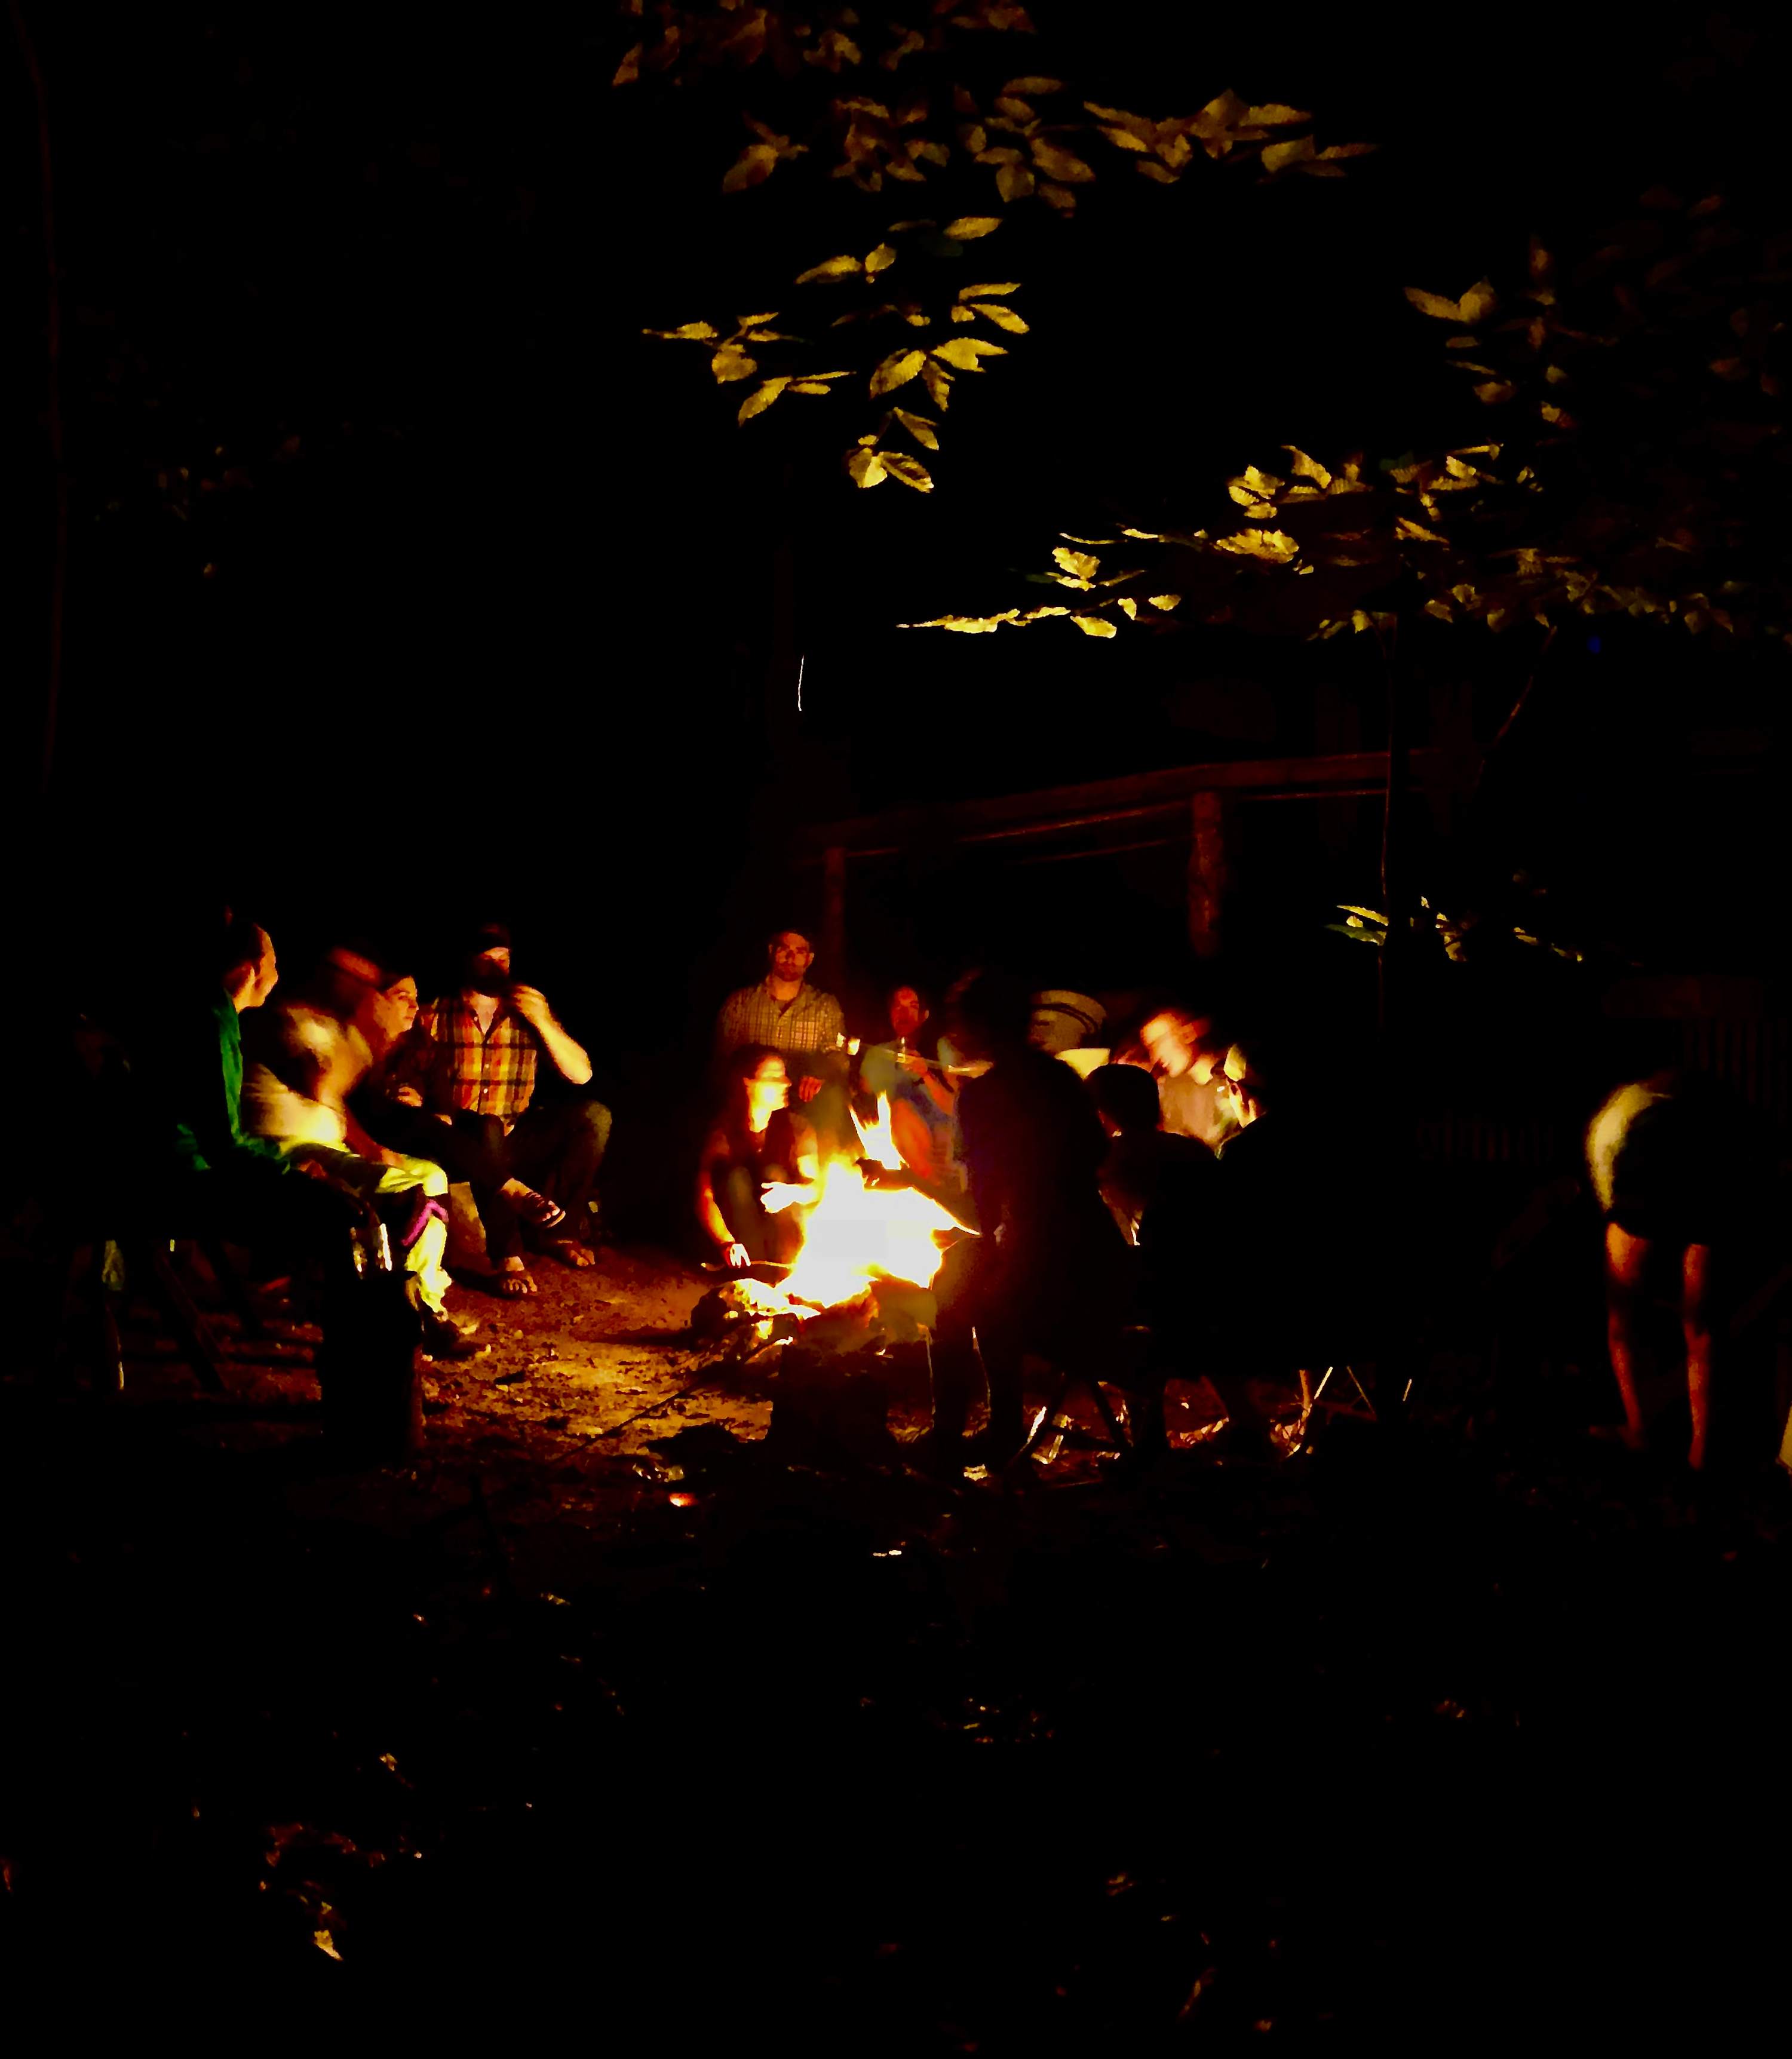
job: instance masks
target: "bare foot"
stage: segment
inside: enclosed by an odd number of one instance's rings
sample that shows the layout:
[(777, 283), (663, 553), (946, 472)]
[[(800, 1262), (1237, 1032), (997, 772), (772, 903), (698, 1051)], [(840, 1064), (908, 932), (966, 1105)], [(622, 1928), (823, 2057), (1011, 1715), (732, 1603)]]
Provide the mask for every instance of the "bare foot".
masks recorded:
[(547, 1239), (544, 1247), (548, 1253), (571, 1269), (586, 1269), (596, 1264), (596, 1255), (587, 1246), (571, 1237)]
[(497, 1292), (504, 1298), (522, 1298), (534, 1295), (538, 1292), (536, 1284), (520, 1257), (513, 1257), (505, 1260), (497, 1278)]

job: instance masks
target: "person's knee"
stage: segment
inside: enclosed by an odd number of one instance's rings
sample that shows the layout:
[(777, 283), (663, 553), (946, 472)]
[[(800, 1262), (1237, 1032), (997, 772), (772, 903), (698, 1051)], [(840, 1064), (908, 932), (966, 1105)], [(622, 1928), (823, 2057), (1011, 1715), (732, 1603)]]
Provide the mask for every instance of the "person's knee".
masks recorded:
[(445, 1197), (449, 1183), (448, 1173), (440, 1165), (429, 1160), (406, 1155), (400, 1157), (398, 1165), (391, 1169), (391, 1173), (401, 1178), (404, 1185), (417, 1188), (430, 1197), (438, 1199)]

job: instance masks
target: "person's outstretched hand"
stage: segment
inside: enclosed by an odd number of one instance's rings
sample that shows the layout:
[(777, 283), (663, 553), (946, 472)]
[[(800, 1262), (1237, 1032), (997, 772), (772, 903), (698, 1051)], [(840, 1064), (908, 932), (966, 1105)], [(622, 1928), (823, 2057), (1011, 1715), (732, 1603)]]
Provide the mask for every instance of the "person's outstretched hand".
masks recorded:
[(731, 1270), (739, 1271), (746, 1269), (750, 1263), (750, 1255), (743, 1244), (737, 1241), (730, 1244), (724, 1248), (723, 1253), (723, 1262)]
[(798, 1083), (797, 1093), (799, 1101), (806, 1103), (812, 1100), (819, 1091), (822, 1083), (818, 1077), (811, 1074), (802, 1076)]

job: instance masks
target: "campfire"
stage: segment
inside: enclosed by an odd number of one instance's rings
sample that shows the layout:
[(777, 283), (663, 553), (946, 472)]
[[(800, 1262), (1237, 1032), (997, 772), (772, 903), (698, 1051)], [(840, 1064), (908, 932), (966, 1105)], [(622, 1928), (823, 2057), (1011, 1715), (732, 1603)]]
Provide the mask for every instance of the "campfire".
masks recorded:
[[(867, 1180), (859, 1161), (835, 1161), (824, 1169), (821, 1194), (808, 1214), (802, 1253), (783, 1284), (792, 1304), (820, 1310), (858, 1299), (881, 1278), (930, 1286), (942, 1257), (934, 1233), (958, 1227), (950, 1213), (925, 1195), (910, 1188), (878, 1186)], [(894, 1143), (887, 1097), (878, 1097), (876, 1120), (860, 1131), (860, 1161), (894, 1172), (903, 1169)]]
[(863, 1169), (872, 1165), (895, 1173), (904, 1169), (894, 1145), (887, 1098), (879, 1096), (875, 1120), (856, 1129), (859, 1140), (859, 1159), (834, 1161), (823, 1169), (818, 1198), (807, 1212), (801, 1253), (779, 1283), (772, 1285), (751, 1276), (731, 1281), (705, 1299), (713, 1305), (699, 1326), (726, 1333), (746, 1330), (736, 1341), (750, 1346), (787, 1340), (813, 1325), (814, 1341), (834, 1325), (815, 1321), (826, 1314), (852, 1312), (861, 1344), (868, 1328), (895, 1329), (910, 1335), (933, 1325), (934, 1309), (930, 1289), (943, 1258), (935, 1233), (962, 1227), (947, 1209), (912, 1187), (882, 1185)]

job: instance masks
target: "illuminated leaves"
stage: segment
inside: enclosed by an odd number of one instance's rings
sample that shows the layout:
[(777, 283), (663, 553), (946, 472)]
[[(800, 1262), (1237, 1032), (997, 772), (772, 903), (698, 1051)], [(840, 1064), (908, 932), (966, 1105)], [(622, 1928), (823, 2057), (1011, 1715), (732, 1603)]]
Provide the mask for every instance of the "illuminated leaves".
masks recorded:
[(1468, 289), (1457, 301), (1415, 288), (1405, 289), (1405, 297), (1420, 313), (1434, 318), (1471, 325), (1480, 322), (1497, 307), (1497, 298), (1490, 280), (1483, 280)]
[(1284, 564), (1290, 563), (1299, 555), (1300, 547), (1294, 538), (1281, 530), (1250, 530), (1214, 540), (1216, 548), (1242, 557), (1248, 557), (1267, 564)]
[(1066, 185), (1093, 181), (1095, 175), (1089, 164), (1072, 153), (1037, 137), (1032, 140), (1031, 152), (1035, 166), (1049, 179)]
[(1229, 493), (1243, 508), (1248, 518), (1255, 520), (1268, 520), (1276, 512), (1275, 496), (1281, 491), (1284, 482), (1253, 467), (1248, 467), (1244, 475), (1227, 482)]
[(931, 492), (934, 483), (930, 474), (921, 461), (909, 455), (886, 450), (880, 452), (884, 468), (889, 476), (920, 492)]
[(880, 363), (871, 376), (870, 390), (874, 397), (886, 394), (912, 380), (921, 372), (927, 354), (919, 348), (894, 352)]
[(725, 173), (721, 182), (724, 193), (735, 193), (765, 181), (779, 162), (806, 154), (808, 146), (778, 133), (749, 116), (746, 125), (758, 139), (747, 145)]
[(893, 411), (896, 418), (922, 446), (930, 449), (938, 449), (938, 443), (935, 424), (929, 418), (898, 407)]
[(831, 383), (850, 376), (846, 372), (830, 372), (798, 376), (783, 375), (765, 380), (749, 394), (737, 412), (737, 423), (742, 424), (767, 409), (786, 392), (794, 395), (824, 396), (830, 392)]
[(934, 347), (930, 354), (934, 359), (960, 371), (977, 372), (982, 368), (979, 360), (988, 356), (1006, 354), (1006, 347), (996, 345), (978, 338), (960, 336)]
[(1053, 550), (1052, 556), (1069, 579), (1065, 583), (1088, 587), (1099, 569), (1100, 561), (1097, 557), (1060, 546)]
[[(1166, 630), (1172, 617), (1301, 636), (1380, 635), (1408, 621), (1513, 638), (1527, 626), (1551, 636), (1567, 615), (1645, 618), (1708, 637), (1761, 633), (1792, 651), (1792, 585), (1785, 544), (1783, 382), (1792, 375), (1792, 235), (1750, 241), (1686, 208), (1670, 236), (1617, 241), (1571, 267), (1533, 244), (1523, 277), (1505, 301), (1486, 279), (1454, 300), (1412, 289), (1407, 297), (1423, 314), (1468, 333), (1444, 339), (1479, 403), (1507, 408), (1500, 438), (1388, 459), (1365, 472), (1360, 455), (1324, 462), (1290, 444), (1280, 473), (1249, 464), (1225, 486), (1248, 526), (1229, 534), (1120, 527), (1120, 533), (1152, 548), (1141, 570), (1106, 575), (1093, 540), (1068, 536), (1033, 581), (1072, 589), (1079, 605), (938, 621), (976, 634), (1065, 615), (1084, 635), (1112, 637), (1122, 624)], [(1139, 117), (1101, 109), (1135, 159), (1164, 140)], [(1205, 111), (1215, 131), (1236, 136), (1240, 111), (1222, 102)], [(1464, 926), (1438, 918), (1438, 934), (1452, 956)], [(1270, 161), (1292, 167), (1316, 161), (1292, 150)]]
[(1267, 145), (1262, 152), (1262, 162), (1265, 172), (1276, 173), (1303, 160), (1312, 160), (1316, 156), (1316, 146), (1311, 136)]
[(1018, 289), (1016, 283), (1005, 283), (991, 285), (974, 285), (962, 289), (951, 313), (954, 322), (967, 322), (979, 314), (1006, 333), (1021, 334), (1029, 333), (1029, 325), (1013, 309), (995, 304), (985, 297), (994, 294), (1011, 293)]
[(776, 149), (765, 143), (755, 143), (748, 145), (723, 177), (722, 185), (723, 192), (736, 192), (765, 181), (776, 167), (779, 154)]
[(849, 475), (860, 488), (872, 488), (891, 477), (922, 493), (933, 491), (934, 480), (924, 464), (909, 454), (880, 448), (875, 434), (860, 438), (858, 445), (847, 454), (846, 463)]
[(882, 241), (862, 259), (848, 253), (834, 256), (798, 275), (794, 283), (799, 285), (842, 281), (848, 279), (862, 279), (869, 282), (897, 261), (897, 252), (890, 244)]
[[(990, 94), (948, 80), (979, 75), (981, 65), (962, 71), (950, 54), (966, 38), (1029, 32), (1027, 12), (1012, 0), (936, 0), (922, 26), (866, 18), (843, 6), (802, 10), (784, 0), (725, 0), (722, 6), (624, 0), (640, 38), (616, 66), (617, 86), (721, 68), (776, 74), (778, 128), (743, 110), (747, 141), (721, 177), (730, 197), (765, 183), (778, 167), (794, 163), (814, 189), (878, 196), (892, 185), (940, 186), (968, 211), (899, 222), (882, 203), (862, 245), (825, 257), (795, 275), (797, 289), (828, 287), (847, 305), (821, 318), (830, 329), (865, 337), (857, 368), (875, 403), (921, 381), (934, 412), (902, 425), (927, 450), (935, 448), (954, 376), (980, 370), (1008, 347), (983, 340), (990, 329), (1012, 339), (1030, 333), (1029, 321), (1004, 299), (1019, 289), (1015, 281), (954, 288), (941, 265), (1000, 227), (1005, 215), (975, 211), (977, 199), (1072, 213), (1080, 191), (1097, 179), (1103, 143), (1150, 177), (1174, 185), (1196, 164), (1235, 161), (1326, 169), (1368, 145), (1317, 146), (1305, 111), (1279, 102), (1248, 104), (1227, 91), (1193, 114), (1162, 118), (1078, 100), (1064, 80), (1025, 72)], [(800, 337), (779, 331), (768, 314), (727, 328), (700, 322), (647, 333), (709, 345), (714, 382), (749, 387), (736, 419), (747, 423), (793, 394), (820, 398), (837, 374), (807, 373), (795, 359)], [(894, 476), (923, 492), (933, 484), (912, 458), (906, 472), (891, 469), (878, 432), (849, 459), (849, 473), (861, 488)], [(893, 348), (894, 327), (954, 333), (925, 349), (917, 337)], [(902, 290), (892, 294), (886, 281), (900, 264)]]
[(737, 412), (737, 423), (742, 424), (769, 408), (790, 383), (787, 376), (779, 376), (765, 380), (747, 396)]
[(798, 285), (863, 276), (863, 261), (849, 253), (830, 258), (798, 275), (795, 282)]

